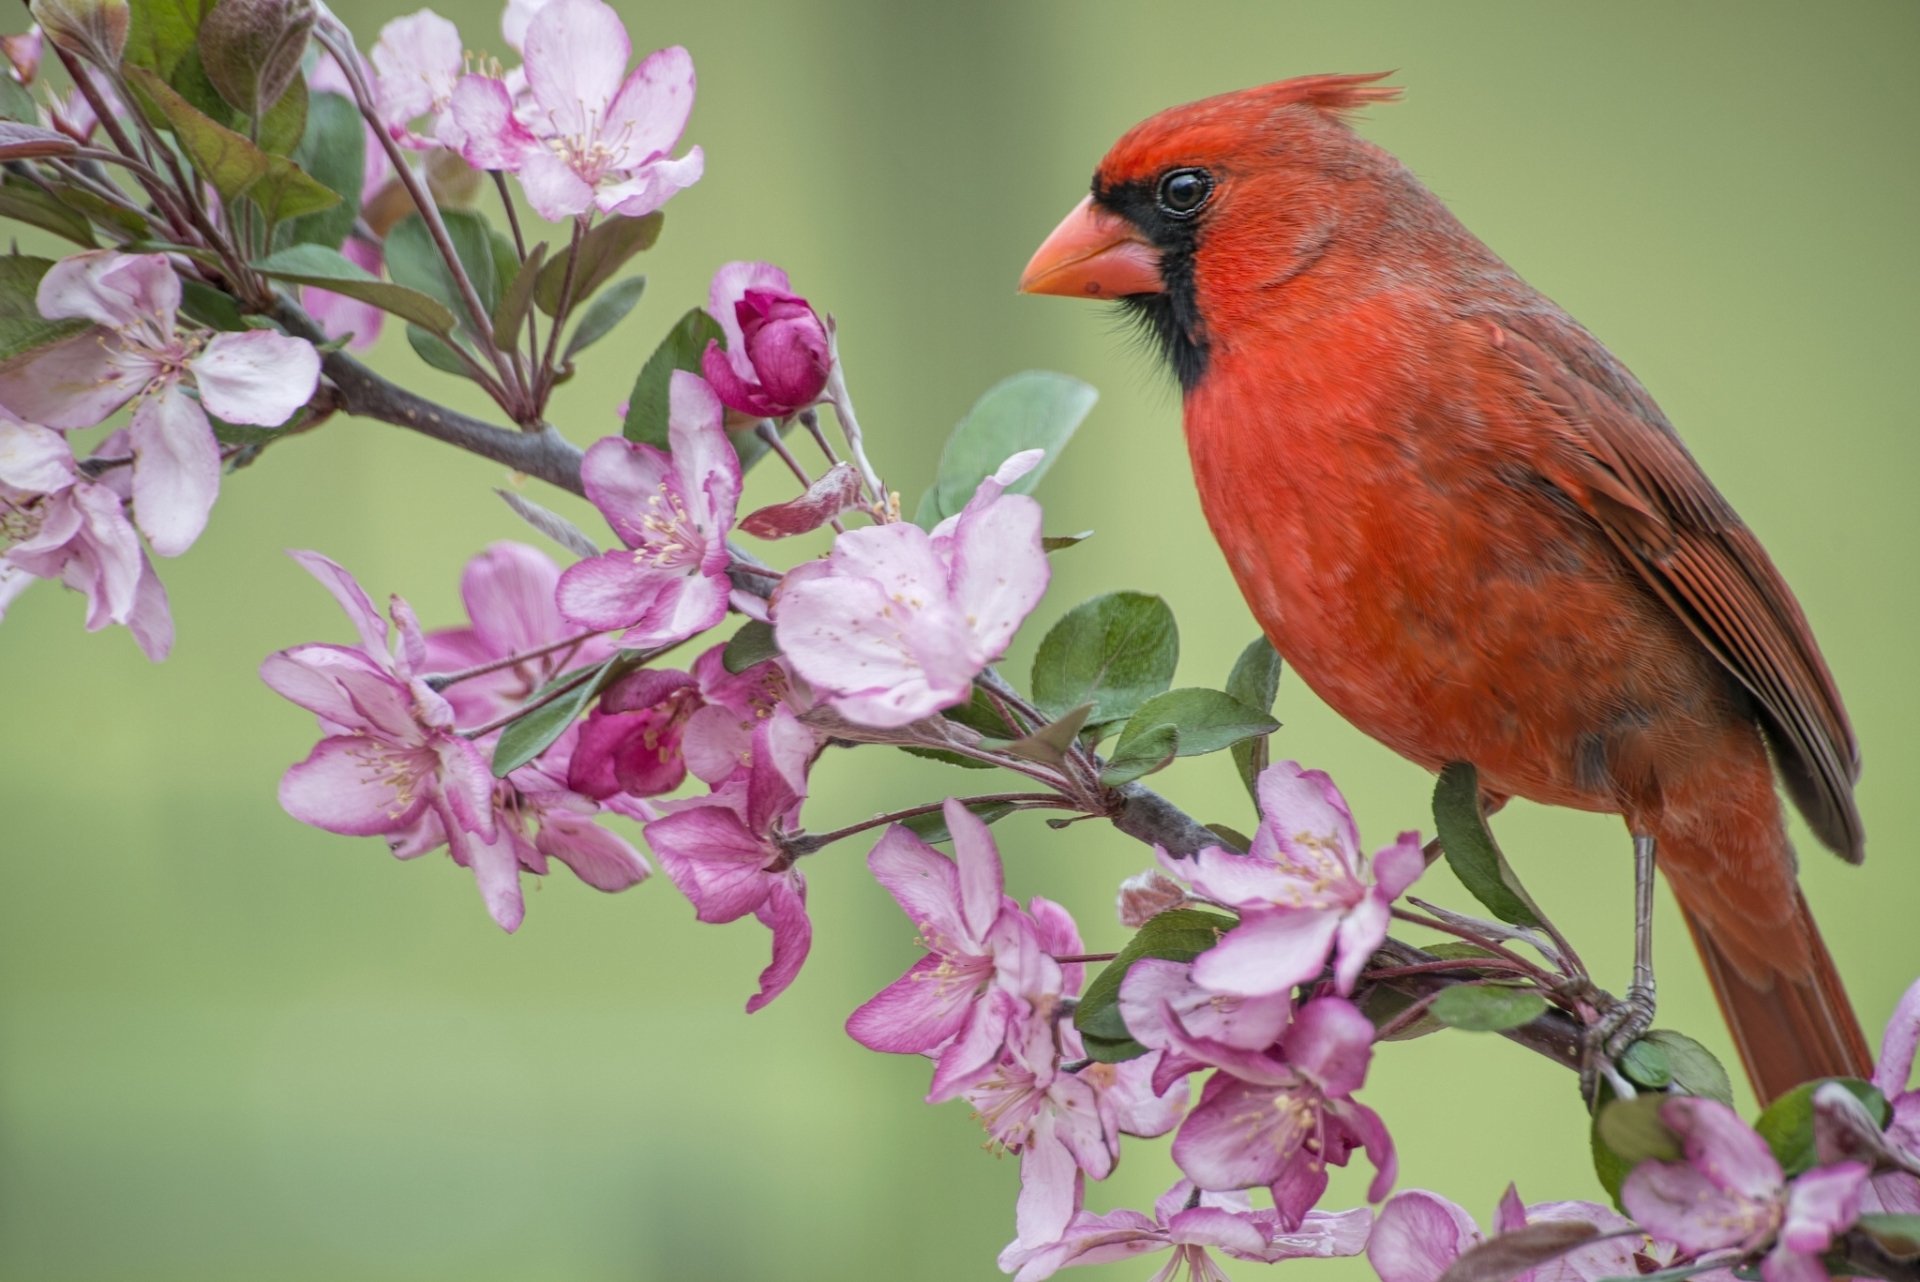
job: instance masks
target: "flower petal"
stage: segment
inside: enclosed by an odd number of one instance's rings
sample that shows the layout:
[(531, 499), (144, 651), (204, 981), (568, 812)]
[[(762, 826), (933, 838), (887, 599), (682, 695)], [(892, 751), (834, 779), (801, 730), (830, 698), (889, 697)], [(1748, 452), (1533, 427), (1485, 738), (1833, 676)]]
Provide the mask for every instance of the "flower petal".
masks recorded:
[(566, 864), (582, 882), (604, 892), (618, 892), (645, 880), (653, 871), (645, 858), (628, 842), (594, 822), (591, 817), (558, 810), (544, 812), (536, 843), (541, 852)]
[(1461, 1253), (1482, 1239), (1477, 1226), (1465, 1210), (1440, 1195), (1419, 1189), (1397, 1194), (1380, 1209), (1366, 1247), (1367, 1258), (1382, 1282), (1436, 1282)]
[(976, 988), (991, 975), (991, 968), (982, 961), (969, 972), (954, 973), (950, 960), (931, 953), (913, 964), (907, 972), (851, 1014), (845, 1024), (850, 1037), (872, 1050), (889, 1053), (915, 1054), (932, 1051), (962, 1031), (976, 997)]
[(134, 326), (155, 326), (170, 335), (182, 294), (179, 279), (163, 254), (128, 255), (114, 250), (98, 250), (73, 255), (53, 264), (41, 278), (35, 299), (39, 312), (48, 319), (84, 318), (111, 330)]
[(949, 798), (943, 804), (943, 814), (953, 838), (959, 890), (962, 921), (971, 942), (983, 942), (1001, 913), (1004, 896), (1004, 876), (1000, 856), (986, 824), (957, 799)]
[(991, 662), (1003, 655), (1016, 630), (1042, 598), (1050, 579), (1050, 565), (1041, 543), (1041, 507), (1026, 496), (1006, 496), (981, 512), (964, 515), (955, 530), (950, 574), (954, 601), (968, 621), (976, 646), (970, 658), (979, 663)]
[(1284, 993), (1318, 975), (1324, 968), (1341, 920), (1338, 913), (1303, 910), (1250, 912), (1213, 947), (1196, 959), (1193, 975), (1197, 983), (1218, 993), (1244, 997), (1258, 997)]
[(0, 403), (22, 419), (56, 429), (82, 428), (97, 425), (141, 391), (157, 370), (140, 354), (128, 352), (118, 336), (95, 328), (62, 340), (0, 368)]
[(1332, 780), (1323, 771), (1303, 769), (1297, 761), (1281, 761), (1263, 771), (1257, 782), (1263, 828), (1292, 859), (1316, 863), (1331, 857), (1351, 873), (1359, 857), (1359, 836), (1348, 806)]
[(615, 11), (600, 0), (552, 0), (533, 17), (525, 32), (523, 58), (530, 92), (542, 110), (549, 135), (585, 143), (601, 138), (608, 107), (620, 87), (632, 51), (627, 31)]
[(477, 169), (495, 171), (518, 171), (529, 157), (543, 150), (539, 139), (524, 126), (514, 112), (512, 99), (504, 83), (491, 77), (471, 74), (462, 77), (455, 85), (436, 135), (443, 144), (457, 151), (467, 163)]
[(133, 490), (135, 521), (161, 556), (177, 556), (189, 548), (204, 529), (219, 488), (219, 451), (211, 427), (199, 405), (175, 386), (142, 401), (132, 419), (130, 436), (135, 456)]
[(1873, 1082), (1890, 1101), (1907, 1092), (1917, 1046), (1920, 1042), (1920, 980), (1916, 980), (1904, 993), (1888, 1021), (1881, 1046), (1880, 1057), (1872, 1078)]
[(212, 414), (230, 423), (264, 426), (280, 426), (313, 397), (321, 367), (317, 351), (307, 340), (262, 330), (217, 334), (190, 364), (204, 404)]
[(674, 195), (698, 182), (704, 173), (704, 150), (696, 144), (682, 158), (658, 160), (640, 167), (625, 181), (602, 184), (594, 198), (594, 203), (605, 213), (627, 217), (642, 217), (659, 209)]
[(736, 306), (750, 289), (790, 293), (790, 280), (786, 272), (774, 264), (761, 261), (735, 261), (723, 264), (715, 273), (710, 284), (708, 311), (725, 335), (724, 355), (736, 375), (746, 384), (757, 384), (757, 377), (747, 352)]
[(804, 883), (796, 873), (773, 880), (763, 904), (756, 910), (756, 918), (772, 931), (772, 960), (759, 977), (759, 989), (746, 1005), (747, 1014), (757, 1012), (783, 993), (795, 979), (811, 948), (811, 923), (805, 908)]
[(1843, 1162), (1805, 1172), (1794, 1180), (1789, 1190), (1786, 1211), (1779, 1235), (1779, 1244), (1790, 1252), (1817, 1253), (1825, 1251), (1835, 1238), (1852, 1226), (1860, 1214), (1862, 1193), (1868, 1177), (1868, 1168), (1860, 1162)]
[(950, 951), (965, 937), (959, 906), (959, 877), (955, 864), (918, 838), (910, 829), (898, 824), (890, 826), (869, 854), (867, 864), (875, 879), (888, 891), (933, 950)]
[(691, 56), (684, 47), (672, 46), (649, 53), (627, 77), (608, 108), (602, 136), (619, 142), (622, 158), (615, 167), (628, 168), (671, 150), (682, 134), (692, 111), (697, 80)]
[(526, 151), (515, 171), (529, 202), (541, 216), (551, 222), (562, 222), (584, 212), (593, 204), (594, 190), (574, 169), (548, 149), (539, 148)]
[(289, 815), (306, 824), (344, 835), (376, 835), (400, 831), (418, 816), (427, 803), (426, 791), (421, 786), (422, 764), (365, 735), (324, 738), (303, 761), (287, 769), (279, 787), (279, 800)]

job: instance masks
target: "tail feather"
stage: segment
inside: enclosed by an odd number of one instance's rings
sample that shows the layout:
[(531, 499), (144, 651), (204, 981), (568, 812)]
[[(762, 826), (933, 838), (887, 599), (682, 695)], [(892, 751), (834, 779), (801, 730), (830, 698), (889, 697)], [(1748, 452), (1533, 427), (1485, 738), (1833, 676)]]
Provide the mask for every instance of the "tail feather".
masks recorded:
[(1755, 978), (1742, 970), (1714, 936), (1709, 919), (1682, 904), (1685, 918), (1749, 1079), (1763, 1105), (1803, 1082), (1826, 1077), (1869, 1077), (1873, 1067), (1872, 1051), (1803, 895), (1794, 891), (1799, 926), (1809, 944), (1804, 963), (1791, 972), (1778, 971)]

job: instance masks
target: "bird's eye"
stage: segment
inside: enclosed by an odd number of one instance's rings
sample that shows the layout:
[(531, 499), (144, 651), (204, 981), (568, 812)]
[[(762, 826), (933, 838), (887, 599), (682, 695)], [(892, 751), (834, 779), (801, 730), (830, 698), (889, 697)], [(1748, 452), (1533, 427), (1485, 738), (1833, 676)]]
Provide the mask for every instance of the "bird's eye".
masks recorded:
[(1158, 203), (1162, 211), (1175, 218), (1187, 218), (1197, 212), (1209, 199), (1214, 189), (1213, 178), (1205, 169), (1188, 168), (1170, 171), (1161, 179), (1158, 190)]

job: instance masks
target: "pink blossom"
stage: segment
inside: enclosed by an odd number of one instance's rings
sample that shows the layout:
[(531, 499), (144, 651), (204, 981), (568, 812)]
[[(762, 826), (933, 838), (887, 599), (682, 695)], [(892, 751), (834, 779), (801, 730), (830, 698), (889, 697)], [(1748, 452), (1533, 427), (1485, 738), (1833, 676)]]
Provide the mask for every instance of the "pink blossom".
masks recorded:
[[(476, 727), (511, 712), (547, 683), (566, 672), (610, 659), (616, 647), (610, 638), (583, 632), (562, 619), (554, 599), (561, 571), (541, 550), (516, 542), (500, 540), (469, 560), (461, 575), (460, 592), (470, 625), (427, 633), (423, 672), (449, 674), (538, 650), (543, 651), (512, 665), (447, 685), (442, 692), (463, 724)], [(572, 637), (578, 644), (548, 648)]]
[(1158, 1080), (1162, 1083), (1209, 1065), (1207, 1060), (1184, 1054), (1185, 1039), (1198, 1037), (1242, 1050), (1259, 1051), (1273, 1047), (1292, 1016), (1292, 1000), (1285, 993), (1242, 998), (1214, 993), (1193, 983), (1191, 964), (1148, 958), (1133, 962), (1122, 982), (1119, 1004), (1123, 1022), (1137, 1042), (1163, 1052)]
[(783, 707), (757, 726), (752, 739), (752, 763), (746, 775), (706, 798), (667, 804), (671, 812), (647, 825), (644, 836), (675, 884), (694, 905), (699, 921), (725, 923), (752, 913), (773, 933), (773, 957), (746, 1009), (751, 1013), (767, 1005), (793, 982), (811, 946), (811, 925), (805, 910), (806, 884), (787, 845), (806, 792), (806, 774), (818, 746), (811, 732)]
[(1373, 1025), (1348, 1000), (1325, 996), (1302, 1006), (1275, 1053), (1248, 1051), (1189, 1033), (1168, 1007), (1162, 1009), (1176, 1049), (1189, 1057), (1218, 1066), (1173, 1142), (1173, 1156), (1180, 1168), (1202, 1188), (1216, 1191), (1267, 1186), (1284, 1221), (1295, 1224), (1326, 1190), (1328, 1165), (1345, 1165), (1353, 1150), (1363, 1147), (1377, 1170), (1368, 1195), (1373, 1202), (1385, 1196), (1394, 1179), (1396, 1160), (1391, 1140), (1377, 1115), (1350, 1097), (1363, 1083), (1371, 1052)]
[(755, 417), (782, 418), (816, 403), (826, 385), (832, 364), (829, 336), (807, 300), (791, 292), (786, 272), (767, 262), (730, 262), (719, 268), (712, 280), (708, 310), (724, 331), (725, 343), (710, 342), (703, 356), (702, 372), (724, 404), (730, 408)]
[(1001, 859), (986, 825), (957, 799), (948, 799), (942, 808), (956, 852), (951, 861), (902, 826), (891, 827), (869, 854), (868, 867), (909, 917), (928, 950), (906, 973), (853, 1013), (845, 1025), (850, 1036), (872, 1050), (896, 1053), (941, 1052), (929, 1099), (947, 1099), (991, 1072), (1001, 1055), (1011, 1028), (1030, 1011), (1022, 995), (1029, 990), (1063, 990), (1064, 978), (1042, 951), (1038, 925), (1004, 894)]
[[(1411, 1190), (1395, 1195), (1378, 1213), (1367, 1249), (1368, 1258), (1382, 1282), (1436, 1282), (1460, 1255), (1484, 1239), (1476, 1223), (1463, 1209), (1442, 1196), (1421, 1190)], [(1513, 1282), (1599, 1282), (1607, 1278), (1632, 1278), (1640, 1273), (1635, 1254), (1648, 1243), (1632, 1223), (1609, 1208), (1583, 1201), (1541, 1203), (1523, 1207), (1516, 1190), (1510, 1184), (1495, 1211), (1494, 1234), (1511, 1233), (1535, 1223), (1571, 1221), (1589, 1224), (1603, 1234), (1629, 1233), (1580, 1247), (1514, 1276)]]
[(421, 151), (435, 146), (439, 122), (466, 67), (465, 48), (455, 24), (426, 8), (386, 22), (369, 56), (376, 71), (373, 87), (378, 114), (394, 140)]
[[(1917, 1046), (1920, 1042), (1920, 981), (1916, 981), (1902, 996), (1888, 1022), (1872, 1081), (1889, 1103), (1892, 1115), (1883, 1137), (1884, 1142), (1909, 1160), (1920, 1157), (1920, 1090), (1909, 1086)], [(1865, 1209), (1895, 1213), (1920, 1214), (1920, 1179), (1907, 1170), (1877, 1172), (1865, 1197)]]
[[(616, 437), (603, 438), (588, 450), (582, 468), (585, 490), (627, 548), (577, 563), (563, 574), (556, 599), (563, 614), (578, 624), (597, 629), (626, 628), (622, 644), (639, 649), (682, 640), (718, 623), (726, 612), (729, 595), (727, 533), (733, 522), (742, 479), (738, 457), (725, 435), (722, 406), (702, 379), (687, 372), (675, 372), (670, 383), (669, 426), (671, 453)], [(558, 0), (544, 14), (573, 2)]]
[(107, 469), (99, 483), (82, 478), (67, 440), (52, 429), (22, 422), (0, 409), (0, 618), (11, 600), (36, 579), (59, 580), (88, 598), (87, 630), (94, 631), (113, 623), (127, 626), (146, 655), (156, 661), (166, 658), (174, 636), (166, 595), (125, 514), (124, 496), (113, 487), (126, 484), (125, 467)]
[(518, 176), (531, 204), (544, 217), (555, 222), (596, 208), (603, 213), (642, 217), (700, 178), (704, 157), (697, 145), (678, 161), (668, 156), (682, 134), (692, 107), (696, 79), (690, 54), (677, 46), (653, 52), (627, 73), (632, 44), (616, 12), (600, 0), (551, 0), (532, 15), (525, 28), (523, 51), (529, 101), (520, 104), (504, 80), (468, 74), (452, 90), (448, 105), (453, 129), (442, 136), (477, 168), (512, 171)]
[(319, 355), (303, 340), (264, 330), (213, 334), (179, 330), (175, 319), (182, 287), (163, 254), (127, 255), (104, 249), (68, 257), (48, 270), (38, 286), (37, 305), (47, 319), (85, 318), (95, 327), (33, 353), (0, 372), (0, 403), (23, 418), (63, 430), (96, 425), (128, 401), (137, 401), (131, 423), (134, 520), (160, 555), (176, 556), (191, 546), (205, 525), (219, 485), (220, 453), (207, 412), (233, 423), (266, 426), (281, 425), (314, 395), (319, 373)]
[(1361, 850), (1357, 829), (1343, 797), (1327, 775), (1287, 760), (1268, 767), (1257, 781), (1262, 819), (1247, 856), (1209, 847), (1189, 861), (1165, 860), (1165, 866), (1186, 876), (1197, 893), (1241, 912), (1241, 923), (1196, 962), (1194, 977), (1202, 986), (1219, 993), (1243, 996), (1282, 994), (1320, 974), (1332, 954), (1337, 991), (1350, 994), (1362, 967), (1385, 938), (1392, 903), (1425, 869), (1418, 833), (1408, 832), (1374, 856), (1371, 869)]
[(1621, 1185), (1621, 1203), (1646, 1231), (1693, 1254), (1728, 1248), (1749, 1256), (1771, 1245), (1760, 1266), (1764, 1282), (1813, 1282), (1826, 1276), (1818, 1256), (1858, 1218), (1869, 1169), (1859, 1162), (1842, 1162), (1808, 1171), (1788, 1184), (1767, 1143), (1728, 1106), (1712, 1100), (1677, 1095), (1660, 1105), (1660, 1119), (1682, 1142), (1683, 1162), (1642, 1161)]
[(389, 651), (388, 626), (358, 583), (339, 565), (315, 553), (293, 553), (296, 560), (322, 583), (343, 607), (361, 635), (358, 646), (301, 645), (268, 656), (260, 671), (268, 687), (319, 717), (325, 738), (283, 777), (279, 796), (284, 809), (299, 821), (340, 834), (385, 836), (397, 857), (408, 858), (446, 843), (456, 862), (473, 870), (490, 912), (508, 931), (517, 927), (517, 865), (498, 849), (492, 778), (479, 748), (455, 732), (453, 707), (414, 674), (425, 656), (425, 643), (411, 610), (397, 597), (392, 604), (398, 637)]
[(1283, 1229), (1276, 1212), (1252, 1210), (1244, 1194), (1203, 1192), (1182, 1179), (1157, 1200), (1152, 1219), (1129, 1209), (1100, 1214), (1077, 1212), (1059, 1241), (1035, 1248), (1022, 1248), (1017, 1241), (1000, 1254), (1001, 1271), (1015, 1274), (1015, 1282), (1040, 1282), (1061, 1268), (1111, 1262), (1171, 1248), (1174, 1256), (1149, 1282), (1171, 1282), (1183, 1274), (1193, 1282), (1227, 1282), (1227, 1276), (1213, 1261), (1209, 1250), (1218, 1250), (1236, 1258), (1271, 1263), (1285, 1259), (1345, 1257), (1359, 1254), (1366, 1246), (1371, 1216), (1364, 1208), (1335, 1213), (1310, 1212), (1295, 1230)]
[(771, 603), (779, 646), (797, 673), (842, 714), (863, 725), (899, 727), (965, 701), (979, 672), (1004, 653), (1018, 627), (1042, 596), (1051, 572), (1041, 545), (1041, 507), (1029, 497), (1005, 494), (1003, 489), (1038, 463), (1040, 450), (1016, 455), (982, 483), (964, 510), (927, 533), (906, 522), (855, 529), (837, 536), (830, 557), (791, 570)]

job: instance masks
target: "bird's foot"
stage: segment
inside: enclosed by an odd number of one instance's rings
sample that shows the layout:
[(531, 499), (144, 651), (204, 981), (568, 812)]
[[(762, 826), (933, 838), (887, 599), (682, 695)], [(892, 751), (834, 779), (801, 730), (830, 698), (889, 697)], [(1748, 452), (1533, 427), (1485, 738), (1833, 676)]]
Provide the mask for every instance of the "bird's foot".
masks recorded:
[(1630, 984), (1624, 998), (1615, 999), (1599, 993), (1606, 1003), (1598, 1018), (1588, 1029), (1585, 1061), (1581, 1074), (1582, 1093), (1590, 1102), (1595, 1099), (1599, 1081), (1604, 1077), (1615, 1088), (1616, 1094), (1631, 1095), (1632, 1091), (1615, 1067), (1632, 1045), (1651, 1029), (1656, 1013), (1655, 991), (1651, 982)]

